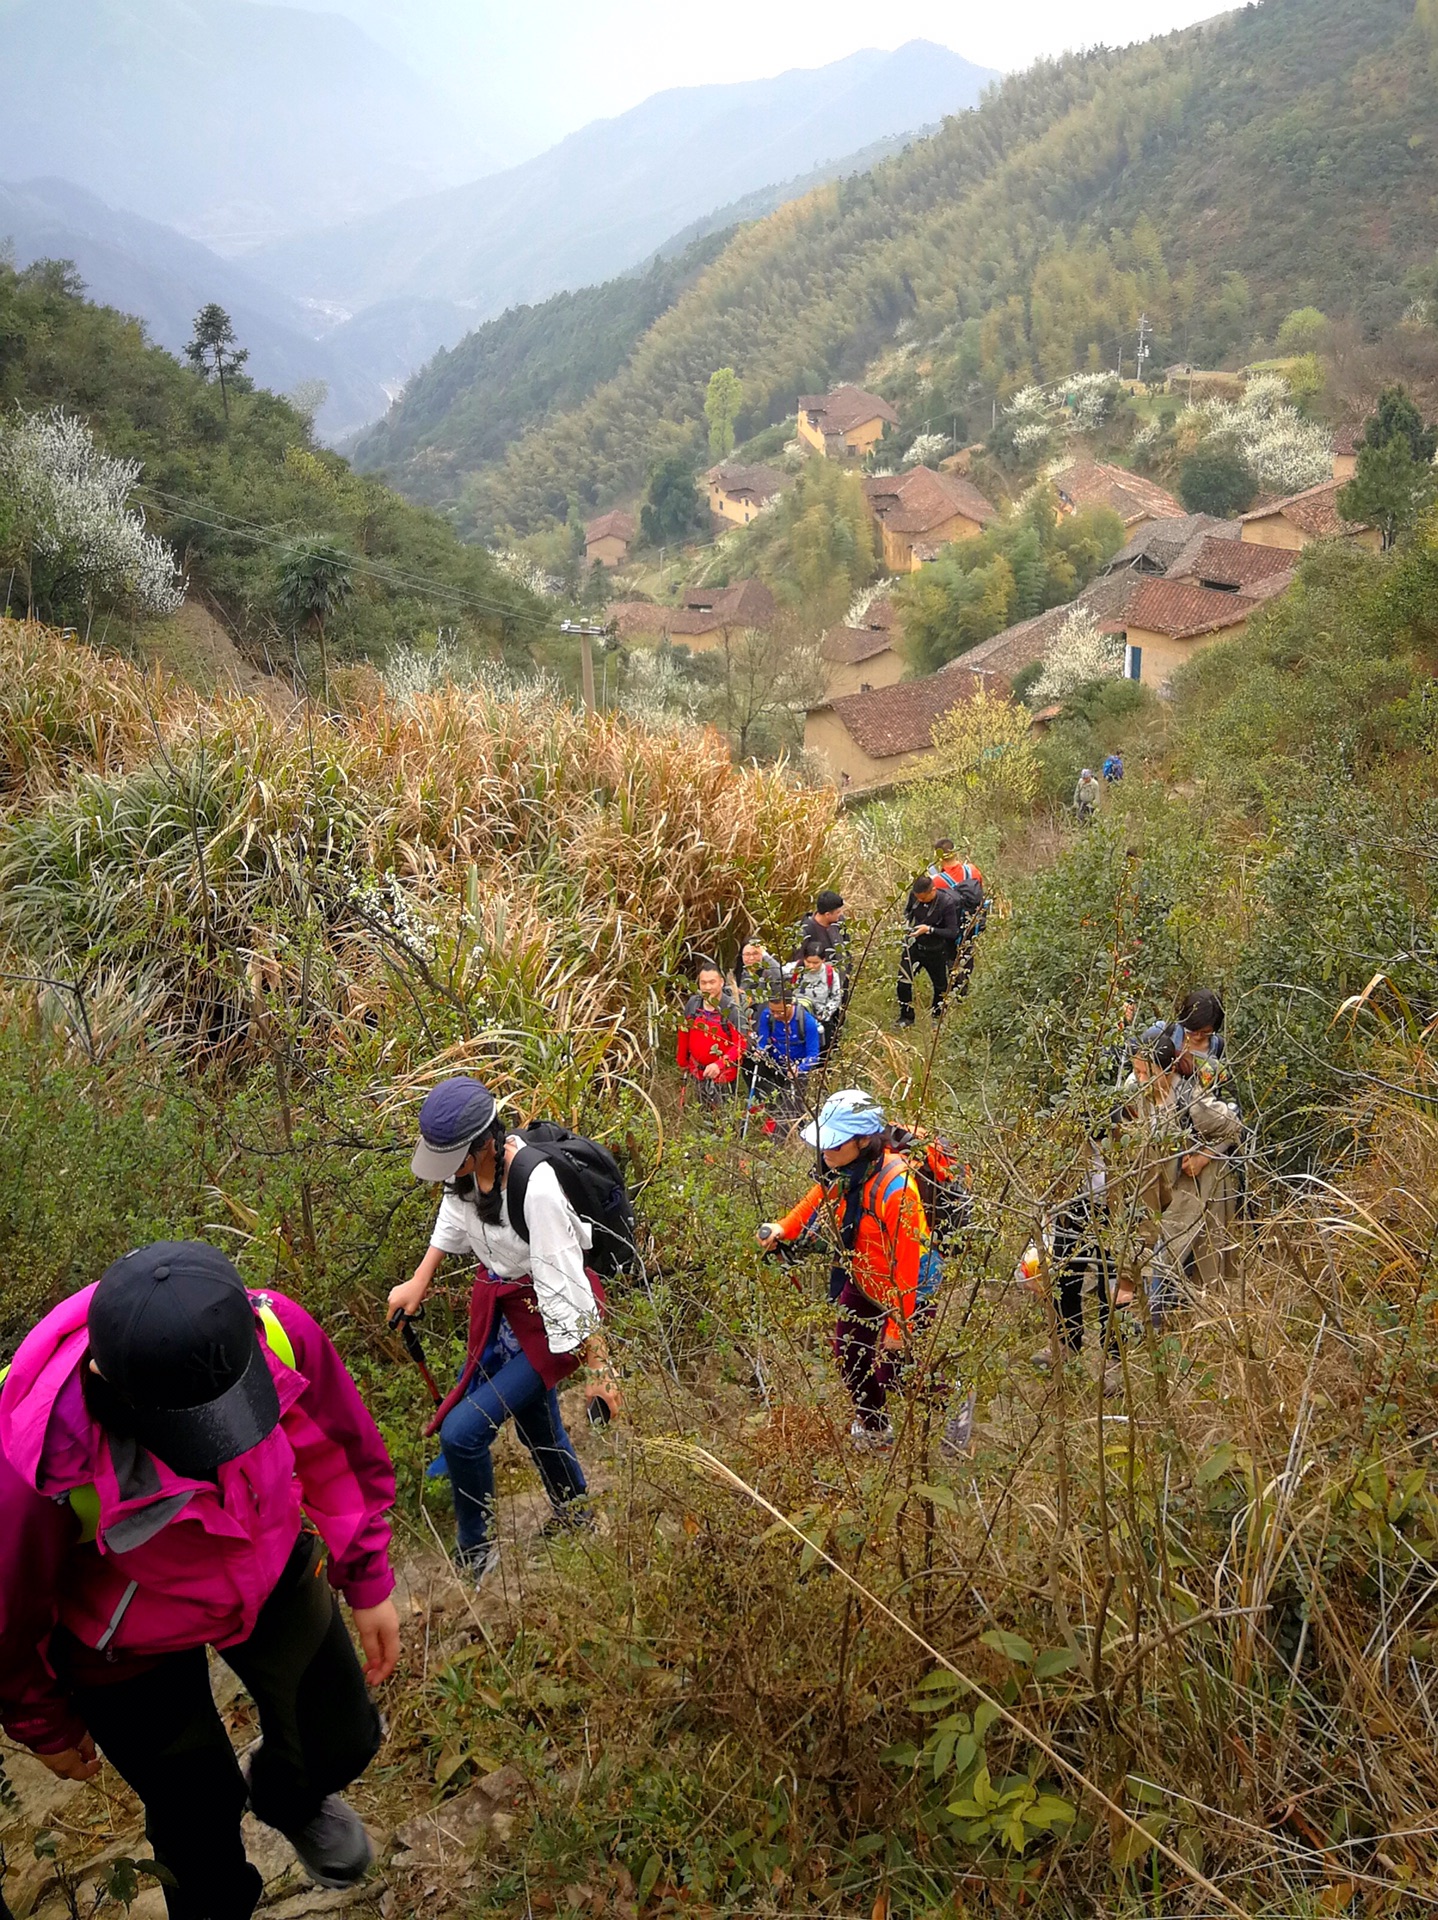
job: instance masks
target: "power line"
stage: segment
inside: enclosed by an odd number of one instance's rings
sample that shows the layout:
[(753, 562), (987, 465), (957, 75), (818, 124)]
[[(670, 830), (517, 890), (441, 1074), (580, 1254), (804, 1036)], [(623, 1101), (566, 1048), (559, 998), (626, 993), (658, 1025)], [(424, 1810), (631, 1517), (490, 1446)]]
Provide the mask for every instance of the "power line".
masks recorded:
[[(406, 574), (357, 556), (347, 556), (352, 570), (393, 588), (408, 589), (506, 619), (523, 622), (552, 631), (558, 630), (553, 617), (540, 616), (488, 601), (432, 576)], [(299, 536), (275, 537), (275, 529), (264, 531), (255, 524), (227, 515), (209, 503), (198, 502), (143, 484), (134, 489), (139, 496), (149, 495), (157, 511), (171, 515), (179, 509), (192, 523), (278, 551), (288, 550)]]

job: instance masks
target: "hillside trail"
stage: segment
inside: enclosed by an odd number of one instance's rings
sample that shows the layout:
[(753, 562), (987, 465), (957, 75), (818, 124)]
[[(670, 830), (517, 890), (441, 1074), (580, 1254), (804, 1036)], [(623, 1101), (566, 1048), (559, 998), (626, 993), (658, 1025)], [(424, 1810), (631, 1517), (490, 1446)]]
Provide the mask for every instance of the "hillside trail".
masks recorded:
[[(473, 1885), (476, 1857), (506, 1846), (529, 1786), (519, 1769), (501, 1765), (469, 1781), (457, 1794), (435, 1783), (434, 1737), (415, 1751), (414, 1726), (436, 1674), (477, 1650), (490, 1661), (498, 1661), (526, 1618), (527, 1598), (553, 1550), (539, 1532), (550, 1511), (531, 1464), (507, 1429), (496, 1445), (498, 1566), (479, 1589), (459, 1576), (448, 1556), (446, 1521), (405, 1514), (398, 1520), (394, 1561), (403, 1650), (400, 1671), (378, 1697), (391, 1735), (371, 1769), (346, 1795), (365, 1818), (376, 1848), (376, 1870), (356, 1889), (335, 1893), (311, 1885), (284, 1836), (245, 1815), (245, 1849), (265, 1880), (259, 1913), (266, 1920), (295, 1920), (342, 1911), (397, 1920), (424, 1903), (436, 1917), (461, 1910)], [(0, 1877), (13, 1920), (86, 1920), (97, 1911), (123, 1913), (107, 1883), (117, 1862), (150, 1858), (139, 1803), (109, 1767), (87, 1785), (58, 1779), (33, 1756), (0, 1737), (0, 1756), (11, 1793), (0, 1797)], [(588, 1427), (582, 1388), (561, 1398), (593, 1495), (600, 1496), (615, 1483), (616, 1436)], [(236, 1676), (212, 1653), (211, 1688), (237, 1752), (243, 1753), (258, 1735), (253, 1709)], [(163, 1891), (142, 1873), (139, 1893), (128, 1909), (133, 1920), (166, 1920)]]

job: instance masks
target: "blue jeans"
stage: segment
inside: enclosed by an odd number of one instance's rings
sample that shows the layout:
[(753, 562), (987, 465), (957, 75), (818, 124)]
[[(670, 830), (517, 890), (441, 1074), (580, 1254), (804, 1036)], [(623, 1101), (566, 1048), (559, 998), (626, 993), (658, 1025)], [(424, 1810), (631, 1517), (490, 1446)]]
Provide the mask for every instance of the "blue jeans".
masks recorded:
[(493, 1373), (478, 1373), (464, 1399), (446, 1417), (438, 1435), (451, 1482), (457, 1518), (457, 1548), (461, 1560), (481, 1560), (488, 1550), (493, 1525), (494, 1475), (490, 1449), (506, 1418), (513, 1417), (518, 1436), (533, 1459), (555, 1512), (588, 1491), (583, 1472), (562, 1420), (556, 1390), (547, 1390), (531, 1362), (521, 1354), (503, 1361)]

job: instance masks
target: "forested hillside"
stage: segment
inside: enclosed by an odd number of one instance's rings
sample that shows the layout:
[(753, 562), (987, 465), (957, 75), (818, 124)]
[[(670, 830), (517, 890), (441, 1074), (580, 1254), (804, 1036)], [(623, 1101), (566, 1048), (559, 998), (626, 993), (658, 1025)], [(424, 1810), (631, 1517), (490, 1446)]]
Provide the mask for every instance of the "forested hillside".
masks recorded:
[(620, 370), (645, 332), (722, 252), (731, 234), (721, 231), (696, 240), (675, 257), (655, 260), (642, 272), (579, 291), (559, 294), (539, 305), (516, 307), (466, 336), (452, 351), (439, 353), (407, 387), (401, 403), (363, 436), (354, 453), (361, 469), (381, 469), (413, 498), (436, 503), (451, 498), (462, 475), (497, 459), (526, 428), (556, 412), (575, 407)]
[[(312, 612), (299, 615), (284, 595), (284, 572), (303, 542), (317, 543), (338, 569), (331, 605), (321, 620), (331, 659), (384, 659), (395, 644), (408, 644), (445, 626), (486, 649), (507, 644), (528, 658), (523, 641), (548, 621), (532, 595), (501, 574), (488, 554), (461, 543), (440, 517), (406, 502), (377, 479), (355, 475), (343, 459), (316, 448), (309, 418), (292, 404), (231, 375), (226, 392), (149, 343), (137, 322), (84, 300), (67, 269), (50, 262), (20, 272), (0, 262), (0, 579), (23, 613), (28, 551), (46, 542), (23, 489), (8, 485), (5, 432), (21, 417), (59, 409), (88, 423), (102, 452), (141, 464), (136, 503), (151, 529), (171, 543), (192, 598), (213, 610), (251, 656), (287, 662), (311, 653), (319, 635)], [(94, 610), (71, 585), (43, 609), (56, 619), (81, 619)], [(126, 610), (116, 606), (111, 619), (123, 632)]]
[[(927, 418), (987, 428), (991, 399), (1029, 380), (1114, 361), (1116, 340), (1146, 311), (1155, 328), (1154, 360), (1246, 356), (1291, 307), (1311, 302), (1328, 314), (1391, 324), (1405, 309), (1404, 273), (1431, 251), (1432, 144), (1438, 137), (1438, 43), (1407, 0), (1267, 0), (1211, 24), (1132, 48), (1071, 55), (1010, 80), (981, 106), (868, 174), (824, 189), (740, 233), (686, 295), (648, 331), (620, 372), (577, 409), (544, 421), (461, 489), (457, 516), (469, 532), (507, 523), (523, 528), (634, 494), (658, 457), (700, 452), (703, 389), (714, 367), (732, 364), (745, 382), (740, 437), (784, 416), (798, 393), (867, 371), (900, 403), (908, 426)], [(426, 442), (437, 459), (453, 452), (462, 435), (434, 425)]]

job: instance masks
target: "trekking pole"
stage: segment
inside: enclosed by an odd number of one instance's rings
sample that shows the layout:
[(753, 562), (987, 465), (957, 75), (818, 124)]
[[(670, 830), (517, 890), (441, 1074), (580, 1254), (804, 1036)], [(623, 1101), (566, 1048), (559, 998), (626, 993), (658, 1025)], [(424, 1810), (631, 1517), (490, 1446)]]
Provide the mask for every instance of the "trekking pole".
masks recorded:
[(741, 1144), (746, 1140), (748, 1127), (752, 1115), (760, 1063), (760, 1057), (756, 1050), (754, 1067), (750, 1083), (740, 1137)]
[(423, 1316), (423, 1307), (414, 1315), (408, 1315), (401, 1309), (396, 1309), (387, 1323), (390, 1330), (399, 1332), (406, 1350), (416, 1365), (435, 1404), (439, 1405), (444, 1397), (427, 1364), (421, 1340), (414, 1322)]

